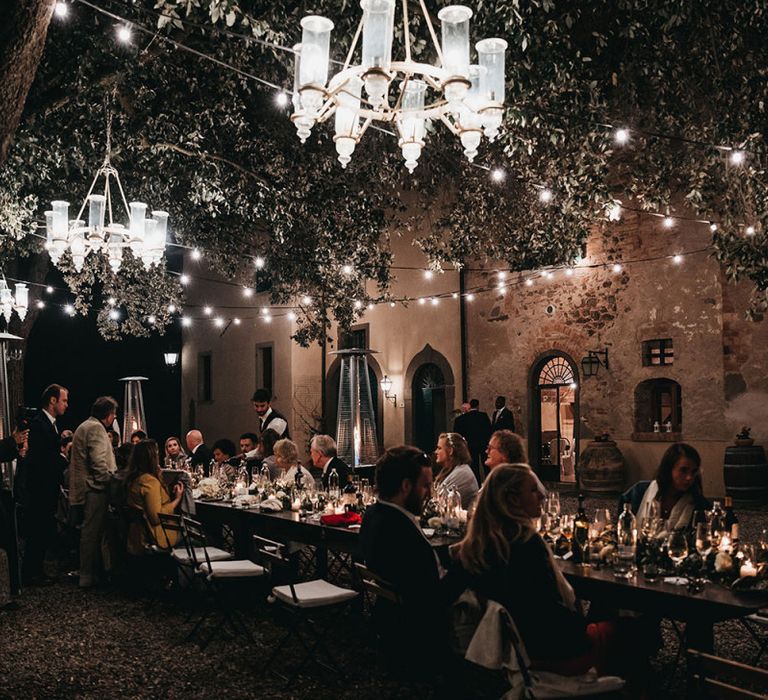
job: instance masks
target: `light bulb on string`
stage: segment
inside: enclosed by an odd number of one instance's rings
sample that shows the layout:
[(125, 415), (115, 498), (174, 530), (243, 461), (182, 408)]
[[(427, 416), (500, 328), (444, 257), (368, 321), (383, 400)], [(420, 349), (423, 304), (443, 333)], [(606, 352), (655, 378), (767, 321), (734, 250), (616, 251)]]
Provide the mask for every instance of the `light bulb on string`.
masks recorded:
[(717, 231), (718, 230), (718, 226), (716, 223), (712, 222), (711, 222), (709, 226), (710, 231), (713, 233)]
[(266, 307), (262, 307), (260, 310), (260, 314), (263, 316), (269, 315), (269, 309)]
[(75, 314), (75, 310), (74, 306), (70, 304), (66, 304), (64, 307), (64, 312), (70, 316), (74, 316)]
[(675, 254), (672, 259), (673, 263), (678, 265), (682, 263), (684, 257), (680, 254)]
[(111, 306), (115, 306), (116, 302), (116, 299), (113, 297), (109, 297), (107, 301), (108, 305)]
[(542, 274), (545, 279), (551, 279), (552, 275), (552, 272), (548, 270), (544, 270)]
[(507, 274), (506, 271), (500, 270), (497, 273), (498, 278), (501, 282), (507, 278)]
[(468, 293), (466, 296), (466, 300), (470, 302), (474, 301), (475, 297), (476, 296), (472, 293)]
[(187, 327), (191, 326), (192, 324), (192, 319), (188, 317), (184, 316), (181, 317), (181, 322), (182, 326)]
[(533, 286), (533, 279), (529, 278), (525, 281), (526, 286), (531, 287), (529, 286)]
[(173, 314), (176, 313), (177, 309), (176, 305), (172, 303), (168, 305), (167, 310), (169, 314)]
[(356, 310), (357, 310), (361, 309), (363, 305), (361, 301), (359, 300), (355, 300), (353, 305)]
[(257, 269), (263, 269), (265, 266), (265, 260), (262, 256), (257, 256), (254, 261), (254, 264)]
[(353, 273), (353, 269), (351, 265), (347, 264), (346, 264), (342, 266), (341, 270), (343, 274), (348, 276), (352, 274)]
[(752, 225), (748, 225), (745, 229), (745, 234), (749, 236), (753, 236), (755, 233), (755, 227)]
[(506, 177), (505, 171), (501, 168), (495, 168), (491, 170), (490, 175), (492, 180), (497, 183), (500, 183), (504, 181)]
[(432, 299), (431, 297), (431, 303), (434, 307), (435, 306), (439, 305), (440, 301), (441, 300), (437, 297), (433, 297)]
[(54, 292), (54, 288), (50, 285), (46, 287), (46, 293), (51, 294)]
[(202, 256), (202, 254), (199, 249), (195, 248), (194, 248), (191, 253), (191, 258), (196, 261), (200, 260)]
[(732, 150), (729, 156), (729, 160), (732, 165), (742, 165), (745, 160), (745, 154), (743, 151), (736, 149), (737, 150)]
[(426, 303), (426, 299), (422, 297), (423, 298), (419, 298), (418, 302), (420, 305), (424, 305)]
[(190, 278), (187, 274), (184, 274), (180, 275), (179, 280), (181, 285), (185, 285), (189, 284), (190, 280)]
[(612, 266), (612, 271), (615, 273), (619, 273), (623, 270), (622, 266), (618, 263), (614, 263)]
[(214, 323), (216, 327), (223, 327), (224, 323), (224, 321), (221, 317), (217, 317), (214, 319)]
[(233, 317), (233, 323), (236, 325), (241, 325), (241, 320), (239, 317), (235, 317), (234, 319)]
[(119, 320), (120, 316), (120, 315), (117, 309), (111, 309), (108, 315), (110, 320), (115, 321)]
[(131, 41), (132, 33), (130, 27), (126, 25), (122, 25), (117, 28), (117, 37), (119, 41), (125, 44), (129, 43)]
[(457, 292), (453, 292), (451, 295), (452, 299), (456, 299), (458, 298), (458, 294)]
[(147, 317), (147, 321), (150, 325), (154, 325), (156, 322), (156, 316), (154, 315), (150, 315)]
[(667, 229), (671, 229), (674, 225), (674, 218), (668, 215), (663, 217), (663, 226)]
[(68, 5), (60, 0), (55, 6), (54, 11), (57, 17), (62, 18), (66, 18), (69, 10)]
[(290, 311), (287, 313), (287, 317), (289, 321), (295, 321), (297, 317), (296, 313), (294, 311)]
[(539, 190), (538, 195), (539, 201), (545, 204), (547, 204), (551, 202), (553, 198), (553, 194), (551, 190), (547, 188), (543, 188)]
[(266, 323), (271, 323), (272, 319), (272, 316), (269, 314), (262, 316), (263, 321)]
[(609, 206), (607, 214), (609, 221), (619, 221), (622, 215), (622, 211), (621, 202), (615, 201)]
[(308, 295), (304, 295), (301, 301), (302, 305), (306, 306), (310, 306), (312, 303), (312, 298)]
[(253, 289), (249, 287), (244, 287), (243, 290), (243, 295), (247, 298), (251, 298), (253, 295)]
[(203, 309), (203, 313), (210, 316), (213, 312), (213, 311), (212, 307), (208, 306), (205, 306)]
[(424, 278), (427, 280), (432, 280), (434, 276), (434, 274), (432, 270), (428, 269), (424, 271)]
[(389, 305), (391, 308), (395, 308), (396, 307), (396, 303), (393, 301), (392, 300), (389, 304)]
[(567, 268), (565, 271), (565, 275), (568, 277), (572, 277), (574, 273), (574, 270), (571, 268)]
[(280, 107), (286, 107), (289, 101), (288, 96), (284, 91), (281, 91), (276, 94), (275, 100), (276, 104)]
[(374, 305), (372, 302), (368, 304), (367, 307), (368, 310), (372, 310), (374, 309)]
[(617, 128), (614, 132), (614, 141), (619, 145), (626, 145), (629, 140), (629, 129), (623, 128)]
[(44, 309), (45, 307), (45, 302), (41, 300), (38, 300), (36, 303), (36, 307), (40, 310)]

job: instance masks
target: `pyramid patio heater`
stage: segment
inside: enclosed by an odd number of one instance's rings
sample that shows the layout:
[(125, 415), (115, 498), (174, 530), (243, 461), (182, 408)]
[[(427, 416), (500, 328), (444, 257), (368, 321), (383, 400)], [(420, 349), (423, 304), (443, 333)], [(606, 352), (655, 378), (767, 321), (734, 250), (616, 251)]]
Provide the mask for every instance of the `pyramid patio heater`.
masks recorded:
[(138, 430), (142, 431), (148, 435), (146, 419), (145, 415), (141, 382), (147, 381), (147, 377), (134, 376), (121, 378), (120, 381), (125, 382), (124, 400), (123, 409), (124, 413), (122, 429), (122, 440), (128, 441), (132, 433)]
[(353, 467), (374, 464), (378, 458), (378, 443), (376, 425), (369, 375), (367, 357), (373, 351), (353, 348), (334, 352), (341, 358), (341, 364), (336, 432), (338, 456)]

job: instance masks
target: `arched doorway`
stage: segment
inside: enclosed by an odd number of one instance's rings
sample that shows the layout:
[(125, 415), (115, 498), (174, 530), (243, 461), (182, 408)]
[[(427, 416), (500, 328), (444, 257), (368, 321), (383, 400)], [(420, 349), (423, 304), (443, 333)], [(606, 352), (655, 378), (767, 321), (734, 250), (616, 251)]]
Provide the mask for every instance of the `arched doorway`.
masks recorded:
[(571, 357), (559, 351), (551, 351), (542, 355), (534, 362), (531, 372), (531, 427), (528, 444), (531, 463), (543, 481), (576, 483), (576, 466), (578, 455), (579, 396), (578, 375), (576, 366)]
[(415, 445), (425, 452), (431, 452), (437, 443), (438, 435), (446, 430), (446, 390), (444, 374), (435, 363), (427, 363), (419, 367), (415, 373), (412, 383), (413, 411), (413, 438)]

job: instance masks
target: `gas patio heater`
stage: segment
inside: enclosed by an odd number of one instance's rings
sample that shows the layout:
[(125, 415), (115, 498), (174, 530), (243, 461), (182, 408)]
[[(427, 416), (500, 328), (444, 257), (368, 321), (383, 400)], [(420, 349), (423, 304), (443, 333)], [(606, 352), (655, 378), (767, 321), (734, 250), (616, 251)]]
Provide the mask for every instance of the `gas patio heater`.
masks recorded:
[(120, 381), (125, 382), (124, 399), (123, 409), (124, 413), (122, 431), (122, 440), (128, 440), (133, 432), (140, 430), (148, 434), (147, 426), (144, 409), (141, 381), (147, 381), (146, 377), (135, 376), (121, 378)]
[(338, 456), (353, 467), (375, 463), (378, 458), (378, 443), (375, 416), (369, 379), (367, 356), (373, 351), (354, 348), (333, 352), (341, 358), (339, 393), (337, 412), (336, 436)]

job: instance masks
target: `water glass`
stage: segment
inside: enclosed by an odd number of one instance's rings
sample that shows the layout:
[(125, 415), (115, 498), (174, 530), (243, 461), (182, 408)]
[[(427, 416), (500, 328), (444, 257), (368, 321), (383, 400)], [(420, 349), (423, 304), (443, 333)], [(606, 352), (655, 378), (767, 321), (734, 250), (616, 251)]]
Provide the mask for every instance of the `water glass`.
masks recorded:
[(695, 546), (702, 559), (706, 558), (712, 550), (713, 546), (712, 535), (708, 524), (704, 523), (699, 523), (696, 527)]
[(682, 528), (671, 532), (667, 540), (667, 549), (668, 555), (678, 569), (688, 555), (688, 545), (685, 531)]

